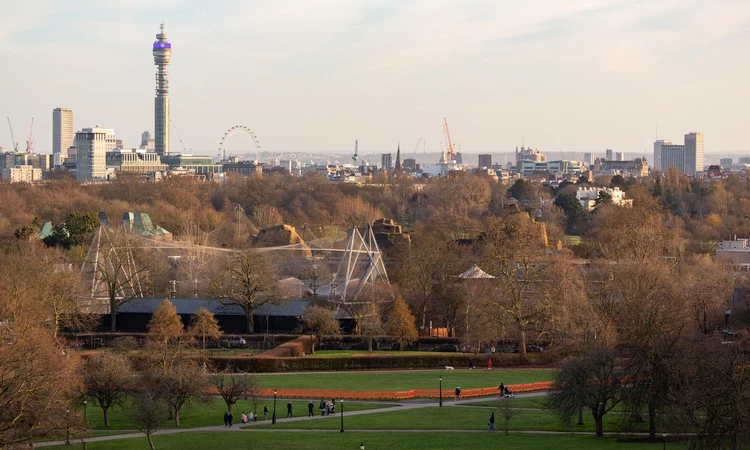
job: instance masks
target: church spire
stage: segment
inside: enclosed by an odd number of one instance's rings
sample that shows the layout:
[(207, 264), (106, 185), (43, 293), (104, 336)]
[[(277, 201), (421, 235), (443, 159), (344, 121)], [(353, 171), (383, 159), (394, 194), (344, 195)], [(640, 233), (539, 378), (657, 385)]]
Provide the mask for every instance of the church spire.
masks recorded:
[(400, 142), (398, 143), (396, 159), (394, 170), (399, 173), (402, 169), (401, 163), (400, 146)]

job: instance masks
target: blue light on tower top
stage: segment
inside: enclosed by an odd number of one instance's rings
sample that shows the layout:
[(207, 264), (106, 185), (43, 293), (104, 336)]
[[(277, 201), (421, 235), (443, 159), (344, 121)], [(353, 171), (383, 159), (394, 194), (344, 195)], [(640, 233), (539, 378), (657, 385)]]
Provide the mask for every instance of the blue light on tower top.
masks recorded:
[(153, 49), (157, 50), (160, 49), (171, 49), (171, 43), (167, 42), (163, 42), (156, 41), (153, 45)]

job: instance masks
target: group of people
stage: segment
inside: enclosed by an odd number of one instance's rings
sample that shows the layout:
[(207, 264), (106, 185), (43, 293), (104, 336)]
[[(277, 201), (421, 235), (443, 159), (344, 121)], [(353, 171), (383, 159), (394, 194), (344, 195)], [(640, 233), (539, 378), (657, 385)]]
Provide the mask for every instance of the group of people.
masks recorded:
[[(247, 414), (242, 410), (241, 417), (241, 421), (243, 424), (251, 422), (257, 422), (260, 414), (256, 414), (251, 411)], [(231, 427), (233, 423), (233, 415), (230, 410), (224, 413), (224, 421), (225, 427)], [(264, 406), (263, 411), (264, 416), (264, 420), (267, 420), (269, 411), (267, 406)]]
[[(319, 409), (321, 413), (321, 416), (331, 415), (335, 414), (335, 401), (333, 398), (327, 402), (324, 398), (321, 398), (319, 405)], [(314, 416), (314, 403), (310, 399), (308, 406), (308, 416), (310, 417)]]
[[(243, 410), (241, 417), (242, 423), (255, 422), (257, 422), (258, 418), (258, 414), (254, 414), (251, 410), (247, 415)], [(264, 408), (267, 410), (267, 407)]]

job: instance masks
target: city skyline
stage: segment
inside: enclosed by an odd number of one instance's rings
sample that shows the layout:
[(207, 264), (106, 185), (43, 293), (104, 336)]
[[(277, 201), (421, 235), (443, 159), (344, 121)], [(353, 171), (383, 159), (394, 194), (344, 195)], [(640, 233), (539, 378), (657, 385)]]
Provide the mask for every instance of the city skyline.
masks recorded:
[[(261, 3), (227, 1), (209, 8), (196, 1), (142, 2), (0, 2), (0, 49), (9, 55), (1, 79), (2, 113), (12, 119), (16, 141), (24, 142), (31, 117), (35, 117), (36, 150), (52, 153), (52, 108), (65, 107), (73, 109), (75, 131), (98, 124), (117, 129), (126, 146), (137, 146), (142, 131), (154, 131), (154, 61), (150, 52), (155, 28), (164, 20), (177, 50), (171, 64), (171, 153), (186, 151), (215, 156), (220, 138), (231, 126), (244, 125), (256, 132), (264, 151), (346, 152), (359, 137), (361, 153), (391, 151), (395, 142), (427, 141), (426, 152), (440, 152), (442, 116), (449, 118), (453, 140), (464, 153), (503, 153), (523, 142), (545, 151), (602, 153), (608, 148), (625, 153), (649, 152), (656, 137), (673, 141), (693, 130), (706, 135), (706, 154), (749, 152), (742, 131), (750, 115), (744, 106), (750, 99), (744, 81), (750, 73), (750, 63), (738, 57), (749, 44), (750, 4), (732, 0), (713, 2), (663, 0), (655, 2), (589, 1), (558, 2), (542, 1), (510, 6), (487, 1), (445, 3), (436, 8), (431, 2), (352, 2), (328, 1)], [(227, 151), (250, 151), (250, 138), (236, 137)], [(0, 147), (13, 148), (7, 126), (0, 128)], [(413, 144), (405, 144), (404, 153), (410, 156)]]

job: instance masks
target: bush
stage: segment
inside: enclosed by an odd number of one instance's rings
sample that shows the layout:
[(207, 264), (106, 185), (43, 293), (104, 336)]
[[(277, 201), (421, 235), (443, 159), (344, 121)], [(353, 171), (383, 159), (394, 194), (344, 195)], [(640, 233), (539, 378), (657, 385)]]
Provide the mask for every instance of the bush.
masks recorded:
[(135, 349), (139, 347), (138, 341), (132, 336), (126, 336), (117, 338), (112, 342), (112, 346), (115, 350), (123, 352), (127, 352)]
[(285, 343), (261, 354), (257, 357), (264, 358), (295, 357), (301, 357), (308, 353), (311, 353), (311, 348), (312, 342), (309, 336), (301, 336), (293, 340)]

